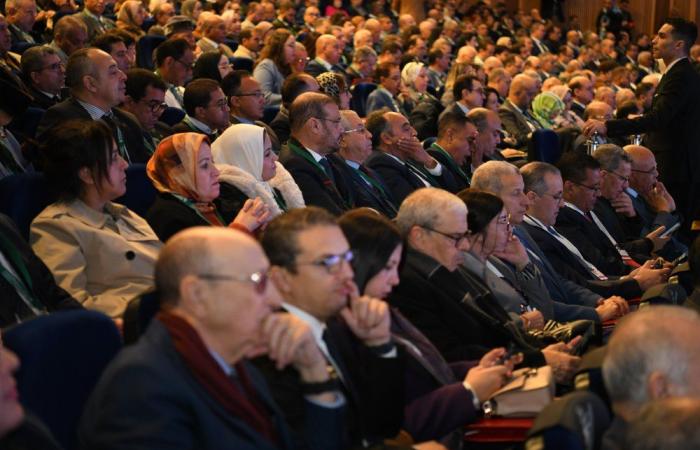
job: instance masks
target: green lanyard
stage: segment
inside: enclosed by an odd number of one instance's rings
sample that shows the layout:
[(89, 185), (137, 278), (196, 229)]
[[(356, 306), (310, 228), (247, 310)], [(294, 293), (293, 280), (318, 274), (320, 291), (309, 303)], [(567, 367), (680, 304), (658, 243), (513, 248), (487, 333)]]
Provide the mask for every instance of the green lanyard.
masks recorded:
[(451, 155), (441, 147), (434, 142), (430, 147), (446, 156), (449, 165), (462, 177), (471, 185), (470, 177), (464, 172), (462, 168), (458, 166)]
[(7, 238), (0, 233), (0, 247), (3, 253), (9, 261), (12, 267), (18, 272), (19, 276), (16, 276), (5, 267), (0, 264), (0, 275), (12, 285), (18, 292), (21, 297), (30, 303), (30, 307), (36, 312), (41, 312), (46, 311), (44, 307), (34, 294), (33, 289), (33, 285), (31, 277), (21, 256), (13, 244), (6, 239)]
[(287, 211), (287, 205), (285, 200), (282, 195), (279, 194), (275, 188), (272, 188), (273, 197), (281, 211)]
[[(187, 206), (196, 212), (198, 216), (211, 225), (213, 225), (199, 210), (196, 206), (194, 201), (183, 196), (172, 192), (168, 192), (173, 196)], [(214, 208), (214, 212), (222, 224), (226, 227), (226, 222), (221, 216), (215, 206)]]
[(375, 188), (383, 194), (383, 196), (387, 197), (386, 191), (384, 189), (381, 184), (365, 173), (362, 170), (353, 168), (364, 180)]
[(345, 209), (351, 209), (353, 205), (349, 205), (340, 193), (337, 188), (324, 169), (311, 155), (308, 150), (302, 148), (300, 144), (294, 138), (290, 138), (288, 142), (288, 146), (290, 150), (313, 165), (321, 177), (323, 185), (335, 192), (335, 193), (341, 201)]

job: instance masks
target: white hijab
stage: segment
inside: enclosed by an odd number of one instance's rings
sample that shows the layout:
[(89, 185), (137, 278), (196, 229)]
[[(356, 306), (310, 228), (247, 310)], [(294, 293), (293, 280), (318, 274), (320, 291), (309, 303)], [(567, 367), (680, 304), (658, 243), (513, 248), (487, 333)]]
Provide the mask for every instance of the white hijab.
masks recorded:
[(214, 160), (217, 164), (225, 164), (235, 166), (247, 172), (255, 178), (258, 182), (263, 182), (262, 176), (264, 153), (264, 135), (265, 129), (259, 126), (250, 124), (236, 124), (227, 128), (222, 135), (217, 138), (212, 145), (212, 152)]

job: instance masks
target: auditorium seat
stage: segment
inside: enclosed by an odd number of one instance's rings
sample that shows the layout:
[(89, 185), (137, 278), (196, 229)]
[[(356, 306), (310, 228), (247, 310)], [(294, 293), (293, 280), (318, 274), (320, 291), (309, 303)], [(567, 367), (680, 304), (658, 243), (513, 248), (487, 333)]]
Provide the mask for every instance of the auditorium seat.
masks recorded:
[(528, 162), (537, 161), (546, 162), (552, 164), (556, 164), (561, 156), (561, 151), (557, 135), (554, 131), (544, 129), (533, 132), (528, 147), (528, 156), (527, 158)]
[(529, 449), (556, 450), (564, 449), (571, 450), (590, 450), (600, 448), (603, 434), (610, 423), (610, 416), (603, 402), (593, 393), (578, 390), (550, 403), (538, 416), (528, 435), (525, 447)]
[(143, 217), (154, 202), (157, 192), (146, 173), (146, 165), (136, 163), (128, 166), (126, 170), (127, 181), (126, 186), (126, 194), (113, 201), (126, 206), (135, 213)]
[(135, 343), (147, 328), (150, 322), (159, 310), (160, 305), (158, 295), (156, 291), (152, 291), (146, 293), (141, 296), (136, 298), (129, 302), (123, 316), (123, 338), (125, 346)]
[(159, 119), (161, 121), (172, 127), (181, 121), (185, 116), (185, 111), (179, 108), (171, 107), (166, 107)]
[(16, 374), (18, 391), (22, 405), (40, 418), (66, 450), (78, 450), (76, 430), (86, 401), (104, 369), (121, 348), (121, 337), (113, 320), (102, 313), (85, 310), (71, 310), (33, 319), (10, 328), (2, 335), (5, 345), (19, 356), (21, 365)]
[(368, 97), (378, 86), (374, 83), (359, 83), (352, 87), (351, 90), (352, 97), (350, 101), (350, 109), (354, 110), (360, 117), (366, 117), (366, 106)]
[(230, 57), (229, 60), (233, 66), (234, 70), (245, 70), (252, 73), (254, 68), (254, 62), (252, 59), (241, 57)]
[(600, 347), (585, 354), (582, 358), (580, 366), (574, 376), (573, 381), (575, 389), (581, 391), (587, 391), (593, 393), (601, 399), (610, 413), (611, 411), (611, 404), (603, 378), (602, 371), (602, 364), (606, 351), (606, 347)]
[(29, 230), (32, 220), (47, 206), (56, 200), (55, 195), (48, 189), (46, 181), (42, 173), (25, 173), (13, 175), (0, 179), (0, 212), (6, 214), (14, 221), (23, 237), (27, 240), (29, 239)]
[(44, 109), (36, 107), (29, 107), (24, 113), (14, 118), (9, 127), (16, 139), (21, 143), (25, 142), (28, 139), (33, 139), (36, 137), (38, 126), (45, 113)]
[(153, 70), (155, 69), (154, 65), (153, 54), (154, 50), (163, 42), (166, 40), (166, 36), (152, 35), (143, 35), (137, 42), (136, 49), (137, 47), (137, 66), (144, 69)]
[(280, 108), (279, 106), (273, 105), (266, 105), (264, 108), (263, 114), (263, 118), (262, 120), (264, 123), (269, 125), (279, 112)]

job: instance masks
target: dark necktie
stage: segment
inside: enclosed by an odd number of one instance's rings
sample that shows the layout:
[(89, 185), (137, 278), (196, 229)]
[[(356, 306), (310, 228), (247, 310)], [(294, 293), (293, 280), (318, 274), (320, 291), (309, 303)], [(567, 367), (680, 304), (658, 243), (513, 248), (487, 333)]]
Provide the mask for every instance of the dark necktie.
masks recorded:
[(108, 113), (103, 115), (101, 118), (110, 128), (113, 132), (114, 137), (119, 151), (121, 155), (127, 162), (131, 163), (130, 156), (126, 144), (123, 132), (113, 112), (111, 111)]
[(326, 157), (322, 157), (318, 162), (322, 167), (326, 174), (333, 183), (335, 184), (335, 178), (330, 164)]

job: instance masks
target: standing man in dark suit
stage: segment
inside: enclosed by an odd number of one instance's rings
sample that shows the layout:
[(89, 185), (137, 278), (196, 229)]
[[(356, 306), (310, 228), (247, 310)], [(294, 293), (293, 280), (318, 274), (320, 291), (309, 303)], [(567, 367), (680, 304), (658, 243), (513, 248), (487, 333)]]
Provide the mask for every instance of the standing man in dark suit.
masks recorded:
[(590, 135), (595, 131), (612, 136), (625, 136), (646, 133), (645, 144), (655, 153), (662, 181), (676, 201), (679, 211), (687, 218), (687, 226), (684, 231), (687, 235), (692, 227), (692, 222), (700, 217), (700, 155), (696, 148), (700, 142), (700, 129), (697, 125), (700, 121), (700, 75), (693, 67), (688, 58), (689, 49), (697, 39), (697, 28), (694, 23), (678, 18), (667, 19), (659, 30), (653, 41), (653, 51), (655, 59), (663, 59), (667, 68), (657, 88), (651, 109), (640, 118), (611, 120), (604, 122), (593, 120), (588, 121), (584, 127), (584, 133)]
[(278, 295), (268, 283), (269, 263), (258, 243), (248, 235), (238, 231), (200, 227), (188, 229), (170, 239), (160, 254), (156, 267), (156, 277), (161, 309), (138, 342), (115, 358), (103, 373), (88, 402), (79, 431), (80, 442), (88, 448), (115, 449), (162, 449), (180, 447), (214, 450), (295, 449), (283, 415), (275, 403), (261, 374), (248, 362), (247, 357), (267, 353), (280, 368), (291, 365), (296, 368), (303, 383), (312, 388), (303, 399), (303, 407), (310, 424), (307, 435), (311, 448), (339, 449), (342, 432), (342, 400), (339, 393), (327, 383), (330, 379), (323, 356), (314, 342), (308, 326), (288, 314), (273, 313), (279, 306)]
[(471, 182), (470, 171), (465, 170), (469, 158), (472, 154), (478, 134), (475, 124), (461, 112), (454, 112), (441, 115), (438, 124), (438, 137), (428, 150), (429, 154), (443, 166), (443, 170), (449, 171), (455, 181), (453, 194), (469, 187)]
[(144, 146), (139, 124), (132, 114), (116, 108), (124, 99), (126, 77), (109, 54), (94, 48), (85, 48), (77, 51), (70, 56), (66, 70), (66, 83), (70, 90), (71, 97), (48, 109), (38, 127), (38, 138), (50, 128), (71, 119), (104, 120), (113, 131), (114, 140), (120, 153), (125, 160), (131, 163), (146, 162), (150, 156)]
[(352, 208), (354, 202), (349, 182), (342, 173), (332, 167), (327, 157), (338, 149), (340, 137), (342, 131), (340, 113), (334, 100), (327, 95), (315, 92), (305, 92), (295, 99), (290, 108), (290, 121), (291, 137), (280, 155), (280, 161), (290, 173), (302, 192), (306, 204), (322, 207), (337, 215)]
[(28, 90), (34, 99), (31, 105), (45, 110), (62, 101), (61, 92), (65, 85), (65, 66), (53, 48), (47, 45), (27, 49), (22, 55), (21, 60), (21, 65), (23, 77)]
[(367, 160), (367, 166), (377, 172), (384, 179), (399, 205), (412, 191), (425, 187), (436, 187), (455, 192), (456, 184), (451, 173), (426, 151), (416, 137), (416, 131), (402, 114), (381, 110), (373, 113), (367, 118), (366, 125), (372, 136), (372, 142), (374, 150)]
[(329, 156), (331, 162), (340, 172), (344, 172), (351, 185), (356, 207), (370, 207), (390, 218), (395, 217), (398, 207), (389, 189), (378, 174), (364, 165), (365, 160), (372, 153), (372, 136), (365, 127), (361, 118), (354, 111), (344, 110), (340, 112), (343, 130), (340, 141), (338, 154)]
[[(377, 299), (358, 295), (350, 262), (352, 252), (342, 231), (331, 214), (319, 208), (309, 207), (292, 210), (268, 223), (261, 242), (272, 265), (270, 275), (282, 298), (282, 308), (308, 325), (329, 369), (337, 375), (337, 387), (343, 392), (347, 404), (345, 448), (363, 446), (363, 442), (372, 445), (397, 436), (402, 422), (404, 403), (402, 378), (404, 367), (404, 355), (392, 340), (390, 329), (390, 318), (387, 304)], [(303, 409), (304, 383), (295, 369), (276, 371), (272, 362), (262, 360), (259, 365), (266, 377), (274, 396), (299, 440), (307, 441), (302, 432), (309, 427), (309, 416)]]

